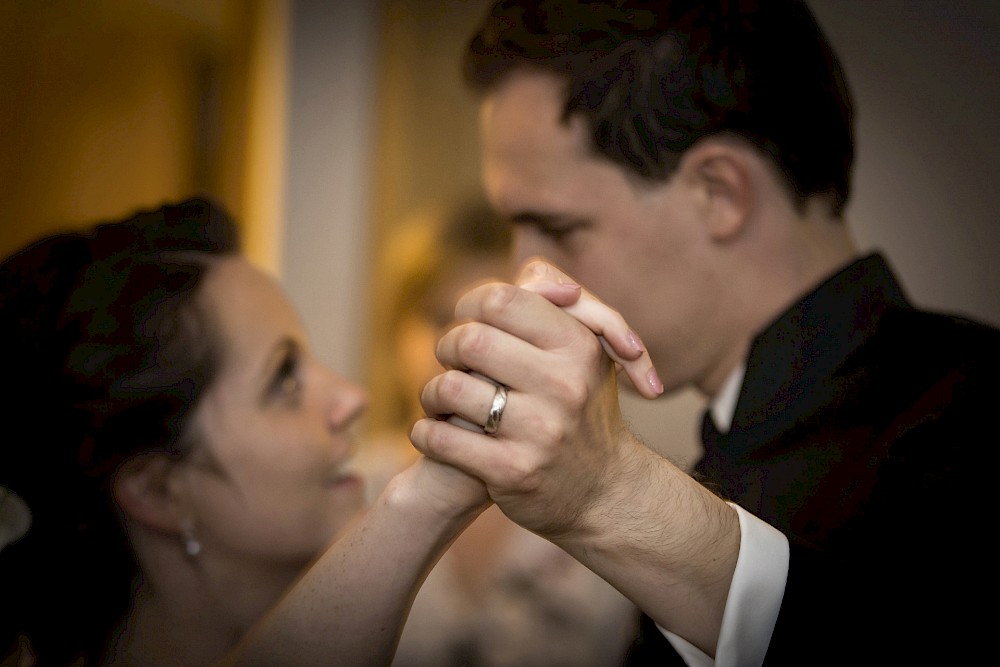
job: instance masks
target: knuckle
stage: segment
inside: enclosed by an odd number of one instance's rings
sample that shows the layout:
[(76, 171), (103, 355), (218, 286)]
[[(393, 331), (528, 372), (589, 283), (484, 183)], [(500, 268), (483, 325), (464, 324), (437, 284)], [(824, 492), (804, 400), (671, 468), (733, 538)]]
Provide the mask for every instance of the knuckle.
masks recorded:
[(448, 461), (453, 451), (453, 432), (449, 427), (446, 422), (434, 420), (425, 420), (425, 427), (419, 438), (421, 443), (414, 443), (420, 452), (430, 458), (441, 461)]
[(518, 280), (526, 280), (541, 277), (545, 277), (549, 272), (549, 268), (547, 264), (537, 257), (530, 257), (523, 265), (521, 269), (518, 273)]
[(489, 320), (501, 319), (508, 312), (518, 297), (520, 289), (513, 285), (502, 283), (494, 283), (487, 288), (482, 303), (483, 316)]
[(442, 422), (433, 422), (428, 428), (424, 439), (425, 449), (424, 453), (433, 458), (439, 458), (445, 455), (447, 451), (446, 440), (446, 429), (441, 428)]
[(445, 369), (453, 366), (455, 361), (455, 341), (462, 327), (460, 326), (451, 329), (439, 338), (436, 344), (434, 352), (437, 360)]
[(569, 412), (576, 413), (583, 410), (588, 404), (590, 397), (590, 392), (586, 382), (584, 380), (567, 377), (561, 377), (556, 380), (555, 395), (559, 396), (559, 400)]
[[(532, 451), (534, 456), (531, 462), (535, 469), (542, 469), (550, 459), (554, 457), (556, 452), (569, 438), (570, 428), (564, 420), (551, 416), (547, 417), (537, 416), (526, 421), (527, 432), (531, 433)], [(552, 415), (557, 413), (548, 413)]]
[(567, 339), (567, 348), (573, 351), (574, 356), (584, 363), (588, 367), (592, 367), (597, 364), (600, 359), (606, 356), (602, 345), (599, 338), (592, 331), (581, 325), (577, 327), (574, 327), (572, 336)]
[(436, 360), (443, 365), (447, 365), (448, 343), (448, 337), (451, 335), (450, 332), (439, 338), (435, 345), (434, 352)]
[(428, 381), (421, 390), (420, 395), (420, 401), (421, 405), (428, 414), (435, 414), (437, 407), (437, 403), (436, 399), (437, 391), (436, 386), (440, 378), (435, 377)]
[(522, 455), (512, 460), (507, 470), (508, 480), (508, 484), (510, 488), (515, 490), (520, 494), (529, 494), (535, 491), (540, 487), (542, 475), (539, 470), (538, 462), (532, 457), (526, 455)]
[(410, 441), (417, 450), (422, 451), (423, 444), (425, 439), (426, 431), (426, 425), (423, 423), (427, 420), (422, 419), (416, 421), (411, 428), (409, 436)]
[(540, 447), (548, 446), (552, 443), (558, 442), (563, 438), (564, 431), (559, 420), (553, 418), (543, 419), (534, 419), (530, 427), (532, 432)]
[(492, 343), (488, 328), (480, 323), (472, 322), (461, 327), (457, 333), (458, 343), (461, 359), (469, 365), (473, 365), (478, 360), (488, 356)]
[(449, 452), (448, 439), (448, 429), (442, 427), (444, 422), (428, 418), (416, 422), (411, 432), (410, 438), (413, 445), (421, 454), (436, 460), (442, 460), (446, 458)]
[(586, 351), (586, 353), (590, 359), (598, 359), (604, 356), (604, 350), (597, 336), (590, 334), (590, 332), (586, 332), (583, 337), (582, 344)]
[(448, 406), (454, 406), (456, 402), (460, 399), (464, 391), (467, 378), (465, 372), (454, 370), (450, 370), (437, 377), (436, 393), (441, 403)]

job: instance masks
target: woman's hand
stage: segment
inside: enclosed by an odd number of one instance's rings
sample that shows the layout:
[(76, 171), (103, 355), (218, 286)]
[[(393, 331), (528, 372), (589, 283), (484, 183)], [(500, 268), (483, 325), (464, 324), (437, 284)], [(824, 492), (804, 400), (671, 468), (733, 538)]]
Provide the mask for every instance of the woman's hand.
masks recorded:
[(434, 515), (445, 521), (457, 520), (463, 522), (476, 516), (487, 508), (492, 502), (482, 481), (450, 465), (421, 456), (412, 464), (393, 478), (390, 482), (389, 487), (394, 497), (404, 505), (417, 504), (425, 507)]
[(572, 281), (570, 277), (544, 260), (534, 259), (524, 264), (518, 273), (515, 283), (524, 289), (540, 294), (571, 315), (597, 335), (605, 351), (626, 373), (635, 389), (643, 396), (650, 399), (660, 396), (663, 392), (663, 386), (644, 346), (636, 333), (631, 330), (621, 315), (602, 302), (595, 296)]

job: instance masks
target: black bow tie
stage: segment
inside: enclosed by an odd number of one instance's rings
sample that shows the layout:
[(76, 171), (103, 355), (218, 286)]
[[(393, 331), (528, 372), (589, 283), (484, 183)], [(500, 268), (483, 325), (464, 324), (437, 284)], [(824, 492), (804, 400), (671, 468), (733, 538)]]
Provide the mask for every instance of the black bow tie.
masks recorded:
[(702, 442), (707, 452), (718, 448), (720, 440), (726, 435), (719, 431), (711, 415), (711, 410), (706, 409), (703, 414), (701, 436)]
[(695, 467), (696, 478), (715, 492), (718, 493), (722, 487), (721, 481), (727, 479), (731, 464), (726, 448), (727, 434), (720, 432), (713, 419), (709, 410), (704, 410), (701, 433), (703, 446), (702, 458)]

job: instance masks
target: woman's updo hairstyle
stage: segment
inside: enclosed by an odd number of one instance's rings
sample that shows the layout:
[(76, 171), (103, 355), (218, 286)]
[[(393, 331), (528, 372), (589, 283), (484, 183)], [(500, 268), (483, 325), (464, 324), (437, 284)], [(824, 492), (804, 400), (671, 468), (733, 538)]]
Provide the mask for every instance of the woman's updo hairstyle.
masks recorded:
[(212, 257), (239, 251), (238, 231), (227, 213), (208, 200), (195, 199), (136, 214), (126, 220), (97, 225), (88, 231), (51, 235), (28, 246), (0, 263), (0, 367), (7, 397), (2, 404), (5, 430), (0, 447), (0, 484), (20, 496), (31, 511), (31, 525), (26, 535), (0, 552), (0, 655), (6, 655), (21, 632), (30, 638), (41, 664), (67, 664), (81, 656), (89, 665), (99, 660), (105, 638), (126, 611), (137, 570), (111, 495), (111, 480), (118, 465), (136, 454), (156, 451), (179, 457), (185, 455), (185, 424), (193, 406), (212, 380), (218, 348), (206, 313), (200, 312), (194, 296)]

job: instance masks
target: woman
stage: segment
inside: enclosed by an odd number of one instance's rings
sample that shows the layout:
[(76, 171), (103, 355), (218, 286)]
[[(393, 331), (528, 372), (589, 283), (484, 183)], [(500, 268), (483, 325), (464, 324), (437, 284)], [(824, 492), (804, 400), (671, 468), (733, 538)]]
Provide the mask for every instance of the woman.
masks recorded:
[[(364, 393), (311, 357), (301, 322), (277, 284), (239, 255), (236, 229), (225, 213), (207, 201), (193, 200), (97, 227), (86, 234), (62, 234), (44, 239), (7, 259), (0, 268), (4, 376), (15, 391), (3, 410), (9, 438), (0, 452), (0, 485), (24, 501), (32, 516), (27, 534), (0, 551), (0, 652), (19, 664), (208, 664), (226, 655), (320, 553), (325, 553), (315, 574), (337, 594), (323, 596), (324, 612), (344, 637), (333, 657), (387, 663), (414, 590), (445, 546), (489, 502), (482, 484), (454, 470), (422, 459), (395, 478), (371, 509), (332, 550), (326, 547), (353, 521), (364, 503), (362, 481), (350, 471), (351, 427), (366, 405)], [(289, 651), (309, 648), (280, 643), (283, 616), (277, 615), (248, 655), (259, 658), (275, 653), (295, 665)]]

